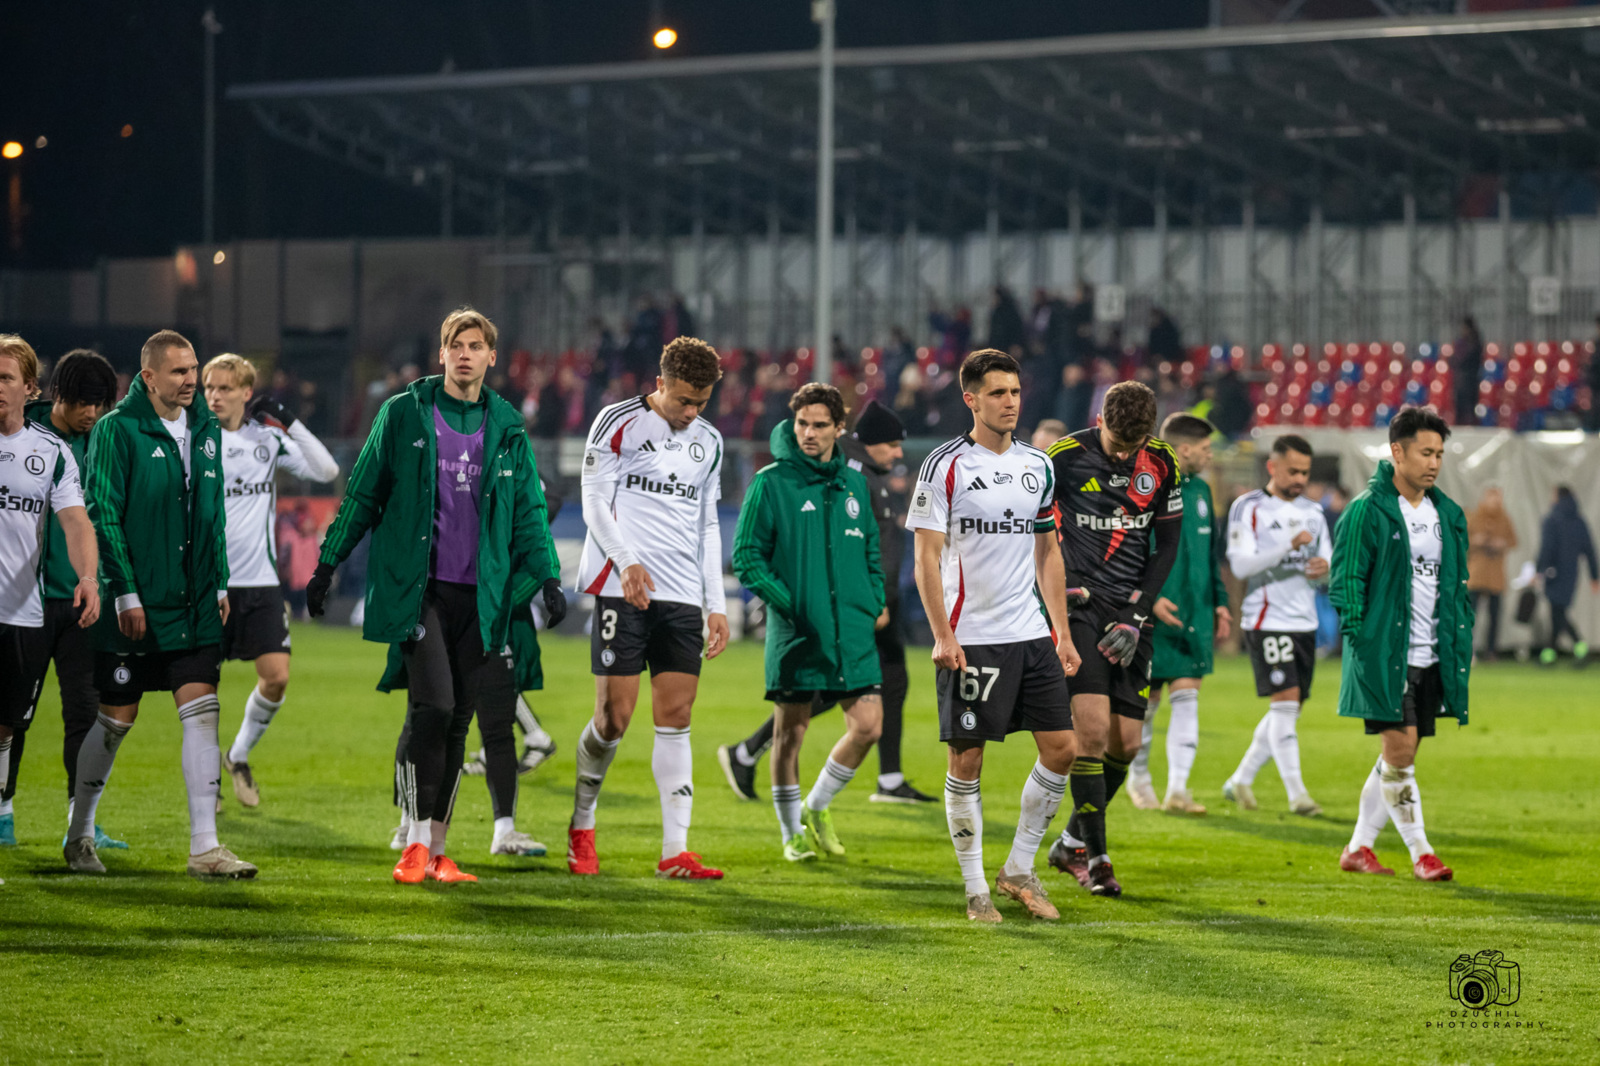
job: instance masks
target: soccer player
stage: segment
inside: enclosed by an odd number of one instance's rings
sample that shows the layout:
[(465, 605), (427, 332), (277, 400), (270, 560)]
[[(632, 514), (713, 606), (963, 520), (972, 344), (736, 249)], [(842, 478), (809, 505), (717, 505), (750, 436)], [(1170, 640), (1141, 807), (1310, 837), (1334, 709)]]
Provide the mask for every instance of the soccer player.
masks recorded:
[[(936, 798), (917, 790), (902, 773), (901, 744), (904, 705), (908, 687), (898, 579), (904, 543), (905, 493), (891, 488), (893, 464), (904, 456), (901, 441), (907, 436), (899, 417), (889, 408), (873, 400), (863, 407), (852, 432), (837, 441), (847, 465), (866, 476), (878, 525), (880, 549), (890, 621), (875, 633), (883, 679), (883, 723), (877, 748), (879, 763), (877, 789), (869, 796), (870, 801), (913, 805), (938, 802)], [(756, 800), (754, 781), (758, 759), (771, 744), (775, 720), (770, 716), (756, 732), (737, 745), (718, 747), (718, 757), (732, 790), (742, 799)], [(812, 718), (830, 708), (824, 705), (813, 705)]]
[(1065, 793), (1075, 748), (1067, 681), (1081, 663), (1069, 630), (1064, 564), (1056, 546), (1051, 463), (1045, 453), (1013, 437), (1021, 406), (1020, 365), (1009, 355), (989, 348), (968, 354), (958, 371), (964, 400), (974, 415), (971, 431), (931, 451), (919, 473), (907, 524), (915, 533), (915, 570), (919, 591), (933, 632), (941, 739), (949, 745), (945, 800), (948, 825), (965, 885), (968, 920), (999, 923), (983, 867), (983, 820), (980, 780), (985, 746), (1023, 729), (1032, 732), (1039, 755), (1022, 790), (1021, 812), (1011, 851), (994, 882), (995, 891), (1019, 902), (1035, 917), (1054, 921), (1060, 917), (1035, 872), (1035, 856)]
[[(26, 417), (25, 404), (37, 390), (39, 365), (36, 353), (22, 337), (0, 333), (0, 794), (5, 795), (4, 844), (16, 844), (9, 801), (15, 785), (10, 780), (62, 627), (82, 629), (93, 624), (99, 614), (98, 555), (94, 533), (84, 506), (77, 462), (66, 440)], [(48, 608), (43, 595), (50, 533), (46, 521), (52, 517), (57, 524), (75, 577), (66, 610)]]
[(1404, 407), (1388, 427), (1391, 459), (1380, 461), (1366, 491), (1351, 501), (1337, 526), (1331, 566), (1330, 597), (1340, 616), (1343, 650), (1339, 715), (1365, 719), (1365, 733), (1381, 736), (1381, 754), (1362, 788), (1355, 831), (1340, 859), (1341, 870), (1392, 875), (1371, 849), (1387, 821), (1392, 819), (1411, 855), (1414, 877), (1426, 881), (1449, 881), (1454, 873), (1437, 858), (1426, 836), (1415, 764), (1420, 738), (1434, 736), (1436, 719), (1449, 716), (1466, 725), (1474, 618), (1466, 585), (1468, 536), (1463, 510), (1435, 486), (1451, 427), (1431, 408)]
[[(88, 623), (84, 622), (79, 583), (62, 525), (53, 510), (46, 514), (47, 540), (43, 568), (44, 645), (38, 665), (42, 671), (54, 659), (62, 706), (63, 728), (63, 762), (66, 770), (69, 820), (79, 750), (99, 711), (99, 695), (93, 685), (93, 644)], [(52, 398), (34, 401), (25, 408), (26, 418), (65, 440), (80, 473), (85, 467), (89, 432), (116, 399), (117, 381), (115, 371), (101, 354), (78, 348), (60, 358), (50, 376)], [(13, 735), (9, 780), (0, 801), (0, 844), (15, 843), (11, 800), (16, 789), (26, 730)], [(127, 845), (94, 826), (95, 843), (98, 849), (125, 849)]]
[(409, 679), (404, 757), (397, 769), (397, 783), (410, 821), (407, 844), (392, 874), (397, 883), (476, 881), (445, 854), (444, 843), (464, 759), (466, 738), (485, 676), (498, 660), (492, 653), (506, 644), (513, 610), (513, 579), (519, 572), (534, 574), (549, 612), (565, 606), (558, 576), (549, 572), (550, 544), (533, 453), (518, 410), (483, 384), (496, 359), (497, 330), (487, 316), (463, 306), (441, 323), (439, 359), (445, 373), (420, 379), (383, 405), (352, 471), (345, 496), (323, 542), (319, 564), (307, 588), (307, 607), (314, 618), (322, 615), (336, 568), (370, 529), (372, 535), (363, 625), (365, 640), (399, 644)]
[(246, 702), (239, 730), (223, 761), (240, 804), (255, 808), (261, 799), (248, 758), (284, 702), (289, 677), (290, 643), (287, 608), (277, 571), (276, 518), (276, 477), (279, 466), (308, 481), (329, 482), (339, 475), (338, 463), (307, 427), (279, 403), (265, 394), (252, 404), (256, 368), (239, 354), (221, 354), (208, 361), (201, 375), (207, 403), (220, 424), (229, 570), (229, 619), (223, 630), (222, 650), (224, 659), (253, 660), (258, 680)]
[[(1169, 812), (1204, 815), (1207, 809), (1193, 799), (1187, 784), (1197, 754), (1199, 692), (1203, 677), (1213, 672), (1213, 642), (1227, 639), (1232, 622), (1215, 546), (1215, 507), (1210, 488), (1202, 476), (1212, 459), (1211, 435), (1216, 431), (1208, 421), (1189, 414), (1176, 412), (1164, 421), (1160, 434), (1177, 456), (1183, 507), (1182, 533), (1177, 561), (1152, 609), (1155, 619), (1150, 695), (1144, 721), (1140, 750), (1131, 767), (1127, 786), (1131, 803), (1147, 810), (1160, 806)], [(1168, 777), (1163, 801), (1157, 801), (1147, 765), (1162, 687), (1166, 687), (1172, 712), (1166, 739)]]
[(178, 332), (162, 329), (141, 348), (141, 370), (126, 395), (94, 428), (89, 442), (85, 498), (98, 538), (106, 590), (115, 610), (104, 612), (97, 626), (94, 678), (102, 706), (80, 749), (72, 814), (64, 856), (73, 871), (103, 873), (94, 840), (95, 815), (120, 745), (137, 718), (142, 697), (149, 692), (172, 692), (182, 728), (182, 768), (187, 790), (191, 836), (187, 869), (192, 876), (232, 879), (254, 878), (258, 869), (220, 844), (215, 827), (220, 771), (218, 683), (223, 629), (228, 617), (228, 567), (218, 425), (198, 389), (198, 361), (191, 344)]
[(723, 652), (728, 639), (718, 507), (723, 438), (709, 422), (699, 418), (722, 374), (718, 353), (706, 342), (688, 336), (676, 338), (663, 349), (654, 392), (601, 409), (588, 436), (582, 475), (583, 515), (587, 530), (576, 588), (595, 597), (590, 668), (596, 679), (596, 706), (578, 741), (574, 808), (568, 832), (568, 868), (573, 874), (598, 874), (594, 814), (601, 785), (636, 708), (642, 671), (649, 666), (655, 737), (651, 763), (660, 798), (663, 834), (658, 878), (721, 879), (722, 871), (705, 866), (687, 844), (694, 794), (690, 722), (702, 662)]
[[(810, 861), (821, 851), (840, 857), (846, 852), (834, 829), (829, 803), (849, 782), (881, 732), (882, 674), (872, 634), (888, 622), (876, 524), (871, 513), (872, 498), (864, 476), (847, 465), (837, 444), (846, 417), (842, 394), (832, 385), (808, 382), (789, 399), (793, 418), (780, 422), (769, 436), (774, 462), (754, 474), (741, 509), (732, 556), (733, 572), (768, 606), (764, 669), (768, 699), (777, 704), (771, 764), (772, 795), (787, 861)], [(834, 746), (802, 807), (798, 760), (815, 699), (828, 706), (838, 702), (846, 719), (846, 733)]]
[(1316, 586), (1326, 580), (1333, 548), (1322, 507), (1304, 497), (1312, 460), (1312, 446), (1298, 435), (1284, 435), (1275, 440), (1267, 463), (1268, 485), (1240, 496), (1230, 508), (1227, 553), (1230, 568), (1247, 586), (1241, 609), (1241, 624), (1254, 671), (1258, 696), (1269, 699), (1268, 710), (1258, 724), (1248, 750), (1222, 789), (1224, 797), (1246, 810), (1258, 809), (1252, 788), (1256, 774), (1269, 759), (1275, 761), (1293, 813), (1309, 817), (1322, 813), (1302, 781), (1296, 724), (1303, 703), (1310, 695), (1316, 659)]
[(1074, 814), (1047, 857), (1051, 866), (1070, 873), (1093, 894), (1117, 898), (1122, 890), (1108, 859), (1104, 809), (1120, 787), (1139, 748), (1150, 688), (1152, 607), (1173, 566), (1180, 543), (1183, 499), (1178, 489), (1178, 460), (1171, 446), (1157, 438), (1155, 393), (1142, 383), (1128, 381), (1109, 387), (1095, 427), (1069, 434), (1046, 450), (1053, 463), (1056, 522), (1069, 590), (1083, 588), (1090, 598), (1070, 616), (1071, 636), (1083, 659), (1072, 685), (1072, 713), (1078, 751), (1069, 776)]

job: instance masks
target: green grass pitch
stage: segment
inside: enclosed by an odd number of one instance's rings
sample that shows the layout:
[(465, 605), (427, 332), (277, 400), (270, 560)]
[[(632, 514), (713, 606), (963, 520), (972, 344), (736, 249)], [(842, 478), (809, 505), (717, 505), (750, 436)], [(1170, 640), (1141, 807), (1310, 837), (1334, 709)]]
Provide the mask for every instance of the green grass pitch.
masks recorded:
[[(1171, 1062), (1592, 1063), (1600, 1060), (1597, 760), (1600, 742), (1593, 674), (1510, 665), (1482, 667), (1473, 680), (1473, 725), (1424, 744), (1419, 778), (1432, 842), (1457, 874), (1454, 884), (1415, 883), (1392, 827), (1377, 848), (1402, 877), (1344, 875), (1336, 865), (1376, 743), (1333, 713), (1338, 664), (1326, 663), (1299, 730), (1307, 783), (1328, 813), (1310, 821), (1291, 816), (1272, 767), (1258, 778), (1259, 813), (1231, 811), (1217, 793), (1263, 711), (1243, 660), (1225, 660), (1202, 694), (1201, 747), (1193, 785), (1212, 813), (1198, 820), (1112, 805), (1109, 833), (1125, 899), (1094, 900), (1055, 872), (1044, 873), (1064, 920), (1038, 924), (1004, 901), (1001, 927), (971, 927), (942, 811), (869, 804), (875, 756), (834, 808), (848, 859), (796, 867), (783, 863), (771, 805), (734, 801), (713, 756), (763, 717), (760, 647), (744, 643), (706, 667), (694, 725), (698, 792), (691, 846), (728, 872), (722, 884), (660, 882), (651, 875), (660, 837), (647, 721), (624, 741), (599, 805), (600, 877), (576, 880), (562, 863), (576, 737), (593, 704), (585, 641), (556, 638), (546, 648), (547, 690), (532, 699), (562, 750), (523, 784), (518, 824), (551, 846), (546, 860), (490, 859), (488, 794), (480, 778), (463, 782), (451, 851), (478, 885), (401, 887), (391, 883), (389, 776), (403, 700), (374, 692), (382, 651), (351, 632), (299, 626), (289, 701), (253, 759), (264, 798), (258, 811), (242, 812), (224, 782), (223, 841), (263, 869), (255, 883), (202, 885), (183, 874), (187, 820), (171, 702), (152, 698), (120, 755), (100, 821), (135, 847), (106, 854), (108, 877), (69, 876), (59, 849), (64, 820), (59, 711), (53, 687), (40, 707), (16, 804), (19, 847), (0, 853), (0, 946), (7, 1008), (0, 1012), (0, 1060), (7, 1062), (875, 1062)], [(1503, 1013), (1453, 1028), (1447, 969), (1458, 954), (1494, 948), (1521, 965), (1521, 1000)], [(1025, 735), (992, 749), (985, 772), (986, 860), (991, 876), (1007, 850), (1032, 747)], [(944, 770), (925, 650), (916, 650), (904, 750), (911, 780), (938, 793)], [(233, 736), (250, 680), (248, 665), (228, 664), (222, 685), (224, 744)], [(836, 713), (815, 724), (802, 771), (808, 784), (840, 727)], [(1152, 764), (1160, 788), (1165, 767), (1160, 731)]]

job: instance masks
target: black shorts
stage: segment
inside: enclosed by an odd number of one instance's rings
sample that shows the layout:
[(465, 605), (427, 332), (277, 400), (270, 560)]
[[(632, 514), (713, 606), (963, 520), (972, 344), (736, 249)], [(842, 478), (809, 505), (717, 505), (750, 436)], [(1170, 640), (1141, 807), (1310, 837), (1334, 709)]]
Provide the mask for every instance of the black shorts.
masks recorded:
[(1254, 672), (1258, 697), (1267, 697), (1290, 688), (1299, 688), (1301, 701), (1309, 700), (1316, 663), (1316, 631), (1280, 632), (1245, 630), (1244, 638)]
[(597, 676), (637, 676), (648, 666), (652, 676), (668, 671), (700, 675), (704, 645), (702, 612), (699, 606), (653, 600), (648, 608), (640, 610), (619, 597), (598, 596), (596, 601), (591, 644), (591, 673)]
[(882, 684), (874, 684), (868, 686), (847, 690), (766, 690), (765, 699), (770, 702), (788, 704), (811, 703), (813, 714), (822, 712), (841, 702), (869, 695), (881, 696)]
[(183, 686), (196, 683), (217, 686), (220, 678), (221, 650), (219, 644), (196, 648), (143, 654), (129, 654), (101, 651), (95, 653), (94, 678), (102, 703), (107, 706), (118, 707), (136, 704), (144, 694), (152, 692), (175, 692)]
[(963, 646), (967, 665), (964, 673), (941, 668), (936, 671), (936, 687), (941, 741), (1002, 741), (1011, 733), (1020, 731), (1043, 732), (1073, 729), (1067, 682), (1051, 639), (1042, 637), (1010, 644)]
[(1083, 663), (1069, 684), (1072, 695), (1097, 695), (1110, 697), (1111, 713), (1143, 721), (1150, 691), (1150, 675), (1153, 653), (1153, 635), (1150, 629), (1143, 629), (1132, 664), (1114, 665), (1097, 649), (1107, 626), (1115, 621), (1115, 610), (1092, 599), (1089, 604), (1072, 612), (1069, 622), (1069, 632)]
[(224, 628), (221, 648), (224, 659), (249, 661), (270, 653), (290, 654), (289, 607), (279, 586), (228, 588), (229, 616)]
[(24, 730), (29, 725), (40, 695), (50, 656), (50, 630), (46, 626), (28, 627), (0, 623), (0, 725), (13, 730)]
[(1415, 725), (1419, 737), (1431, 737), (1435, 735), (1435, 723), (1443, 708), (1443, 690), (1439, 664), (1426, 667), (1407, 666), (1407, 680), (1401, 703), (1402, 720), (1398, 721), (1364, 719), (1365, 734), (1374, 735), (1387, 731)]

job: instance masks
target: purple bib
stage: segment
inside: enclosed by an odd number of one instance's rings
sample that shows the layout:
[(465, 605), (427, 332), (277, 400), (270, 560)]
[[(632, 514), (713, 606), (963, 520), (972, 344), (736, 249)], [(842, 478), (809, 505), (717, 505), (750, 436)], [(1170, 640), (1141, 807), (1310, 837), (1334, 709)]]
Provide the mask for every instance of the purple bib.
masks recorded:
[(480, 485), (483, 463), (485, 421), (473, 435), (462, 434), (450, 428), (441, 412), (435, 407), (434, 418), (437, 441), (437, 501), (435, 513), (432, 577), (442, 581), (465, 584), (476, 584), (480, 525), (479, 518)]

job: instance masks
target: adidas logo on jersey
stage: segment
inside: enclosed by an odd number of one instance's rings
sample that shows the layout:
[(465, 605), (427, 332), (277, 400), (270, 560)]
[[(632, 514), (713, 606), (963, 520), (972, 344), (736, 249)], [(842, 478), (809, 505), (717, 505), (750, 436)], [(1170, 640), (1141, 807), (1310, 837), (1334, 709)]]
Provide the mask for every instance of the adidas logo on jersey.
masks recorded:
[(425, 441), (422, 437), (413, 442), (413, 447), (420, 448), (425, 448)]
[(812, 512), (816, 510), (816, 508), (813, 502), (807, 499), (800, 510), (802, 513), (807, 512)]
[(968, 491), (984, 490), (988, 487), (981, 478), (975, 478), (967, 487)]
[(166, 454), (161, 446), (158, 445), (154, 450), (151, 457), (156, 458), (165, 458)]
[(1101, 492), (1101, 486), (1096, 478), (1092, 478), (1079, 488), (1081, 492)]
[(653, 442), (647, 440), (640, 448), (641, 451), (655, 452), (657, 450), (653, 443)]
[(459, 458), (459, 461), (466, 462), (470, 462), (470, 456), (467, 450), (464, 449)]

